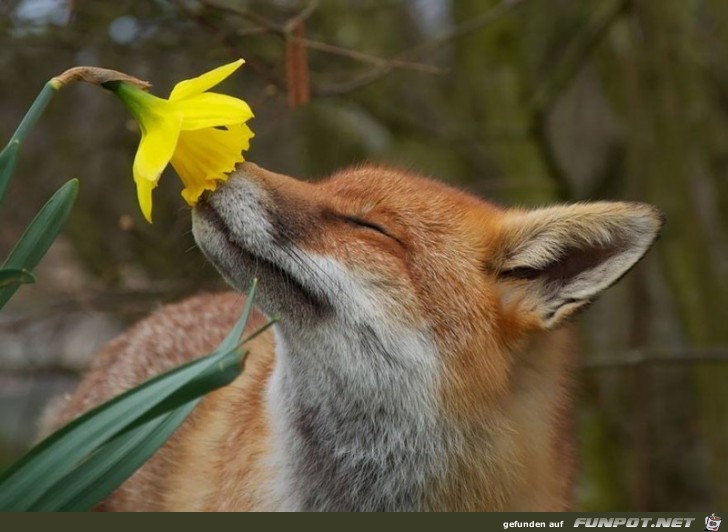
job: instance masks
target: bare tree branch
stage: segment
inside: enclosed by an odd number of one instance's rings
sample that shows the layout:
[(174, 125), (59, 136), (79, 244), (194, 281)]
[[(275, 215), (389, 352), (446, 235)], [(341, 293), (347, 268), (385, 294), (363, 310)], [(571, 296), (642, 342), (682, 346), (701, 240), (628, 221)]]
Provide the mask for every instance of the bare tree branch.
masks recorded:
[(614, 23), (623, 13), (628, 4), (628, 0), (604, 0), (597, 8), (591, 17), (577, 33), (570, 39), (562, 56), (554, 68), (549, 69), (550, 74), (531, 98), (530, 106), (534, 113), (539, 114), (543, 113), (550, 109), (556, 100), (581, 70)]
[[(305, 20), (313, 11), (306, 13), (302, 12), (288, 20), (281, 26), (268, 19), (252, 12), (248, 9), (219, 4), (209, 0), (199, 0), (202, 5), (210, 9), (235, 15), (245, 19), (258, 26), (254, 30), (259, 34), (270, 33), (289, 40), (294, 43), (302, 45), (310, 49), (381, 67), (388, 67), (392, 69), (398, 69), (411, 70), (431, 74), (443, 74), (442, 70), (432, 65), (402, 60), (382, 58), (356, 50), (306, 38), (301, 38), (293, 35), (294, 22)], [(312, 2), (309, 7), (318, 3)]]
[(285, 32), (289, 34), (293, 32), (296, 26), (306, 21), (318, 8), (319, 4), (319, 0), (311, 0), (306, 7), (303, 8), (298, 14), (291, 18), (285, 23), (283, 28)]
[(97, 312), (136, 316), (144, 314), (161, 302), (165, 302), (178, 298), (188, 287), (181, 286), (161, 285), (142, 291), (111, 291), (107, 290), (90, 291), (69, 296), (56, 298), (49, 301), (40, 309), (35, 311), (0, 319), (0, 330), (16, 331), (23, 327), (37, 323), (41, 320), (81, 312)]
[[(209, 33), (222, 45), (234, 55), (240, 57), (244, 55), (238, 46), (233, 34), (223, 31), (201, 14), (191, 9), (181, 0), (169, 0), (178, 10), (192, 20), (200, 27)], [(286, 83), (271, 70), (261, 63), (253, 59), (247, 59), (246, 64), (253, 72), (269, 83), (280, 89), (285, 89)], [(266, 19), (259, 19), (263, 21)]]
[(543, 161), (556, 186), (556, 192), (561, 200), (573, 199), (572, 186), (566, 173), (559, 161), (548, 131), (548, 117), (552, 106), (581, 70), (605, 35), (626, 8), (628, 0), (605, 0), (597, 9), (581, 30), (570, 40), (562, 57), (555, 67), (550, 70), (551, 74), (531, 98), (530, 105), (532, 116), (532, 127), (535, 140)]
[(643, 349), (619, 352), (612, 354), (600, 354), (592, 358), (588, 358), (581, 364), (582, 368), (589, 370), (620, 369), (639, 366), (655, 365), (659, 366), (701, 363), (728, 362), (728, 346), (709, 346), (711, 347), (665, 348)]
[(9, 365), (0, 367), (0, 378), (6, 378), (22, 380), (42, 377), (61, 378), (59, 377), (79, 378), (83, 372), (82, 368), (62, 363), (63, 362), (54, 362), (40, 365), (30, 364), (23, 366), (11, 366)]
[(354, 91), (370, 84), (388, 74), (396, 68), (392, 62), (410, 60), (425, 53), (432, 52), (462, 37), (482, 29), (501, 19), (505, 15), (526, 2), (526, 0), (503, 0), (501, 3), (480, 15), (461, 24), (440, 37), (426, 41), (401, 52), (394, 57), (358, 77), (348, 81), (329, 85), (320, 88), (315, 92), (320, 95), (338, 95)]
[(292, 41), (300, 43), (310, 49), (343, 57), (374, 65), (378, 67), (387, 67), (393, 69), (410, 70), (430, 74), (437, 75), (444, 74), (443, 70), (433, 65), (428, 64), (395, 59), (386, 59), (355, 50), (341, 47), (310, 39), (302, 39), (295, 37), (291, 37)]
[[(711, 363), (728, 363), (728, 346), (711, 346), (713, 347), (674, 349), (649, 349), (619, 352), (612, 354), (602, 354), (593, 357), (589, 357), (580, 365), (586, 371), (621, 370), (642, 366), (662, 367), (680, 365)], [(79, 376), (81, 370), (76, 366), (59, 361), (60, 357), (49, 357), (50, 361), (46, 363), (21, 365), (0, 361), (0, 377), (19, 378), (28, 378), (40, 375), (57, 376)]]

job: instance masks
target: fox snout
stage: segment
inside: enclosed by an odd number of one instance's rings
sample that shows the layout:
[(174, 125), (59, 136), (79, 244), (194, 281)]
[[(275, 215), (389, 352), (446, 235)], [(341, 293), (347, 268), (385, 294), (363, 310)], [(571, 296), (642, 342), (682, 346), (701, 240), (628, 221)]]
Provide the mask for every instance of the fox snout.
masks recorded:
[(258, 302), (267, 313), (277, 315), (287, 315), (292, 308), (313, 310), (318, 314), (325, 310), (326, 300), (319, 279), (310, 279), (316, 273), (295, 243), (306, 239), (306, 234), (316, 224), (310, 210), (301, 200), (307, 194), (309, 185), (285, 176), (266, 171), (251, 163), (244, 163), (229, 179), (213, 193), (206, 194), (193, 211), (192, 223), (195, 240), (204, 254), (230, 285), (244, 292), (255, 277), (262, 281)]

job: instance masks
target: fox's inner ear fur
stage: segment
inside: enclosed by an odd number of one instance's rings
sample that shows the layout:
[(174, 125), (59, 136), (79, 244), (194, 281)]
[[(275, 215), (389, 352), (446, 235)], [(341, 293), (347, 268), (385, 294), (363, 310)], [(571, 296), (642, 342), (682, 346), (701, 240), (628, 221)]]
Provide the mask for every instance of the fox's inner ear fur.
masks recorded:
[(663, 216), (657, 209), (647, 204), (599, 202), (554, 207), (528, 211), (511, 211), (506, 219), (499, 236), (498, 249), (499, 263), (496, 268), (503, 287), (504, 302), (508, 305), (519, 305), (519, 310), (533, 314), (543, 328), (553, 328), (575, 311), (592, 300), (602, 291), (614, 283), (642, 258), (654, 242), (663, 223)]

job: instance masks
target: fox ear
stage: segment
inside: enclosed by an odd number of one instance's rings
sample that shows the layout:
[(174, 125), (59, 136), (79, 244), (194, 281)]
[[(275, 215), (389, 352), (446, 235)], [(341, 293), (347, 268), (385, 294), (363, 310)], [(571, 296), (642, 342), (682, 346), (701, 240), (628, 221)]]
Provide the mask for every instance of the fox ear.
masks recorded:
[(575, 311), (592, 300), (602, 291), (614, 283), (642, 258), (654, 242), (664, 221), (663, 215), (655, 208), (646, 204), (601, 202), (560, 206), (529, 211), (509, 211), (499, 236), (499, 255), (498, 275), (503, 287), (503, 296), (506, 304), (518, 304), (521, 311), (531, 314), (543, 328), (555, 327)]

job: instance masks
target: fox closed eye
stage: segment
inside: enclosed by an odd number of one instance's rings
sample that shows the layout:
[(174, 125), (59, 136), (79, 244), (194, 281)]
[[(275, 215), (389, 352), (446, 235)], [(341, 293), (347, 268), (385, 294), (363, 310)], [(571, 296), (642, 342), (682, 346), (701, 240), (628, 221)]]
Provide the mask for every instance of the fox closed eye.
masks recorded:
[(351, 225), (376, 231), (388, 237), (394, 238), (384, 230), (380, 225), (376, 224), (355, 216), (349, 216), (345, 215), (343, 217), (345, 221)]
[(358, 215), (352, 214), (348, 214), (344, 211), (331, 209), (326, 209), (321, 212), (321, 218), (335, 224), (344, 223), (355, 230), (361, 229), (378, 233), (396, 242), (400, 245), (404, 247), (404, 243), (398, 238), (378, 223), (372, 222)]
[(344, 215), (343, 218), (347, 223), (355, 227), (364, 229), (374, 231), (390, 239), (403, 248), (407, 248), (404, 242), (389, 232), (380, 225), (358, 217), (356, 216), (352, 216)]

